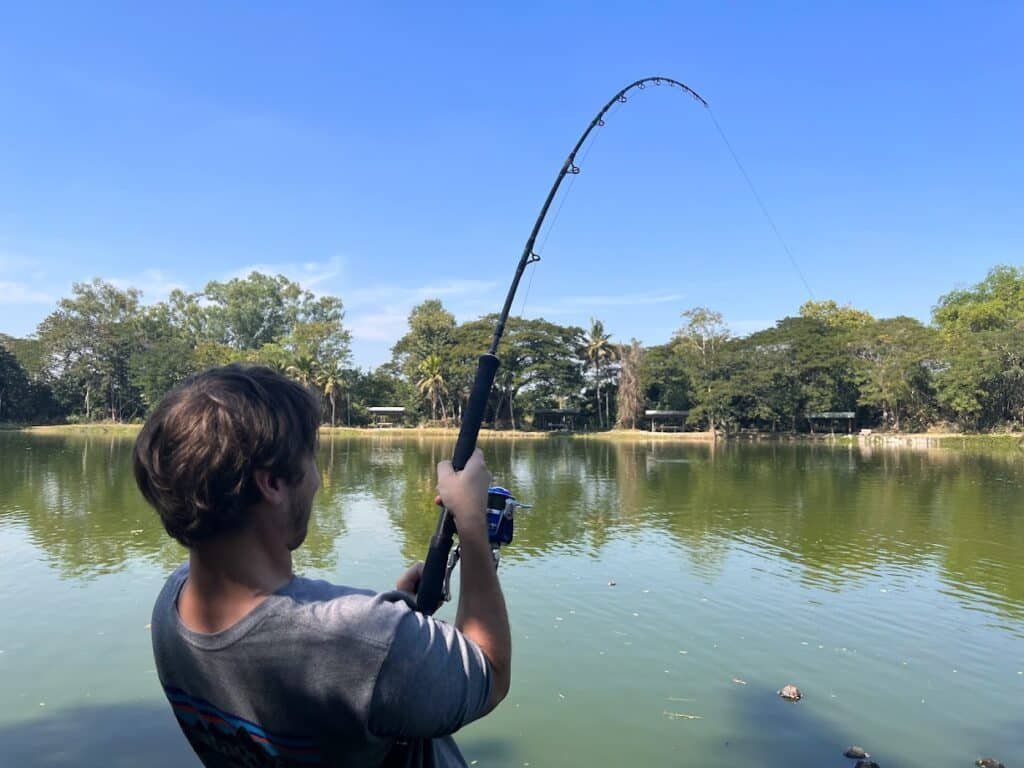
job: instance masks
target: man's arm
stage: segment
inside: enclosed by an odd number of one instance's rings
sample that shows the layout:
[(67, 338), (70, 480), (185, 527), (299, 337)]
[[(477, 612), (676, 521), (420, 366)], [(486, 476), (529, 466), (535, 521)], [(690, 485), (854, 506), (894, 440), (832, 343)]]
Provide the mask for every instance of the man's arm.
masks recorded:
[(461, 549), (461, 565), (460, 594), (455, 626), (481, 648), (491, 668), (492, 680), (486, 711), (492, 710), (507, 694), (510, 684), (511, 660), (511, 636), (506, 606), (490, 550), (485, 512), (488, 488), (493, 478), (484, 464), (482, 453), (478, 448), (461, 472), (455, 472), (449, 460), (438, 464), (438, 492), (444, 504), (454, 516)]

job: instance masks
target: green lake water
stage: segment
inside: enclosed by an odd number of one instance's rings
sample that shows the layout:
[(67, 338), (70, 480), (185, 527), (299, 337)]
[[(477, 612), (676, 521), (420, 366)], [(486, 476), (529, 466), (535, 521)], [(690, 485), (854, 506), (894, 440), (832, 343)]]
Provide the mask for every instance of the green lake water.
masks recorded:
[[(497, 712), (456, 736), (468, 761), (481, 766), (852, 766), (841, 754), (851, 743), (865, 746), (882, 766), (971, 766), (977, 757), (990, 754), (1012, 767), (1024, 761), (1024, 454), (874, 452), (829, 446), (632, 444), (552, 439), (483, 444), (496, 480), (536, 507), (517, 518), (516, 542), (505, 551), (500, 571), (511, 614), (514, 648), (513, 690)], [(196, 766), (158, 688), (147, 629), (152, 602), (166, 574), (186, 556), (165, 534), (134, 488), (128, 439), (70, 438), (0, 433), (0, 766)], [(412, 560), (421, 559), (436, 518), (432, 502), (435, 464), (450, 453), (451, 442), (384, 437), (324, 440), (319, 458), (323, 480), (307, 543), (297, 554), (297, 571), (335, 581), (385, 590)], [(806, 698), (792, 705), (775, 694), (786, 683), (798, 684)]]

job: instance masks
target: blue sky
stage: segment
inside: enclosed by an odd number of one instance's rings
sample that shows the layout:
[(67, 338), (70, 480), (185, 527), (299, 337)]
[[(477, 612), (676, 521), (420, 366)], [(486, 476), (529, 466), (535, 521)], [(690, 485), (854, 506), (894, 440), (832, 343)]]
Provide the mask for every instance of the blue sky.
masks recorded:
[[(437, 296), (462, 320), (498, 309), (533, 219), (563, 158), (592, 115), (620, 86), (647, 74), (682, 79), (706, 98), (760, 192), (815, 294), (886, 316), (903, 312), (926, 320), (936, 299), (955, 286), (974, 283), (995, 263), (1024, 264), (1024, 68), (1021, 50), (1024, 5), (1016, 3), (614, 3), (481, 5), (249, 3), (116, 5), (20, 3), (5, 8), (0, 49), (0, 332), (28, 335), (74, 282), (98, 277), (141, 288), (148, 302), (256, 268), (285, 275), (344, 300), (357, 364), (382, 363), (415, 302)], [(665, 341), (689, 306), (720, 310), (737, 333), (748, 333), (796, 311), (808, 295), (704, 110), (675, 90), (647, 88), (611, 115), (577, 177), (530, 284), (525, 314), (581, 324), (596, 315), (619, 340)]]

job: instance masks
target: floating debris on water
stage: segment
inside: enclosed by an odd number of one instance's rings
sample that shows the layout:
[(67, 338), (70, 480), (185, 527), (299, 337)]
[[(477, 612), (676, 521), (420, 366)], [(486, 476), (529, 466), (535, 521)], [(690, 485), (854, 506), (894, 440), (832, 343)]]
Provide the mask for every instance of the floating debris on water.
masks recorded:
[(666, 701), (679, 702), (693, 702), (697, 700), (693, 698), (671, 697), (667, 697)]
[(144, 625), (144, 629), (149, 630), (151, 629), (151, 625), (150, 623), (146, 623), (148, 624)]
[(688, 651), (686, 650), (680, 650), (678, 651), (679, 655), (688, 655)]
[(747, 682), (737, 677), (733, 677), (731, 681), (735, 684), (744, 686), (747, 685)]
[(803, 696), (802, 692), (795, 685), (787, 684), (777, 692), (778, 696), (789, 701), (799, 701)]
[(634, 612), (632, 613), (633, 617), (639, 617), (640, 614), (638, 612)]
[(704, 717), (688, 713), (686, 713), (663, 711), (663, 715), (668, 718), (674, 720), (700, 720)]
[(565, 700), (565, 695), (559, 691), (558, 696), (560, 700)]
[(975, 765), (979, 768), (1005, 768), (1004, 764), (993, 758), (980, 758), (975, 761)]
[(861, 746), (850, 746), (843, 753), (845, 757), (853, 759), (866, 759), (870, 757), (870, 754), (865, 751)]
[(560, 616), (557, 616), (556, 615), (555, 620), (560, 622), (565, 620), (564, 619), (564, 618)]
[(46, 703), (44, 702), (39, 702), (39, 706), (41, 707), (45, 707), (46, 705)]
[(611, 587), (615, 587), (617, 583), (617, 582), (613, 580), (608, 582), (608, 586)]

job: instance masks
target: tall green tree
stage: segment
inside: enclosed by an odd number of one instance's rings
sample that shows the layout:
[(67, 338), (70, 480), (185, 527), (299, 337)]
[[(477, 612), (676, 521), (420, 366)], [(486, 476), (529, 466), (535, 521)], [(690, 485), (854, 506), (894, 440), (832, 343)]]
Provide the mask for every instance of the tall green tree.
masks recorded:
[(971, 288), (955, 290), (941, 298), (933, 313), (943, 344), (943, 362), (936, 376), (937, 398), (959, 422), (971, 428), (990, 428), (1003, 423), (1024, 425), (1024, 269), (1000, 266), (991, 270), (983, 281)]
[(605, 372), (611, 361), (615, 359), (616, 353), (616, 347), (611, 340), (612, 336), (605, 331), (603, 322), (592, 317), (590, 321), (590, 327), (582, 339), (583, 356), (592, 372), (595, 384), (596, 408), (599, 426), (603, 428), (609, 424), (607, 402), (605, 406), (605, 413), (602, 413), (601, 392)]
[(901, 317), (872, 321), (859, 329), (852, 344), (855, 358), (854, 370), (859, 386), (859, 404), (880, 409), (882, 423), (898, 431), (907, 416), (918, 426), (925, 424), (930, 416), (932, 398), (929, 371), (935, 363), (936, 333), (913, 318)]
[[(345, 371), (337, 365), (327, 367), (319, 367), (314, 376), (314, 381), (320, 391), (327, 400), (331, 409), (331, 427), (336, 426), (336, 403), (341, 394), (348, 394), (347, 377)], [(350, 413), (346, 420), (350, 426)]]
[(443, 374), (441, 357), (436, 354), (430, 354), (418, 366), (419, 379), (416, 384), (418, 391), (427, 397), (431, 406), (431, 418), (436, 421), (438, 404), (440, 403), (442, 419), (447, 419), (444, 401), (445, 380)]
[(145, 409), (152, 409), (167, 392), (200, 368), (196, 355), (195, 343), (182, 328), (175, 324), (172, 310), (166, 302), (140, 310), (138, 345), (129, 357), (129, 377), (132, 384), (138, 390)]
[(704, 307), (695, 307), (681, 313), (685, 323), (674, 335), (674, 341), (679, 352), (689, 363), (692, 373), (690, 377), (694, 384), (693, 392), (695, 404), (690, 413), (690, 420), (697, 422), (704, 421), (709, 431), (714, 431), (726, 417), (727, 393), (721, 382), (727, 378), (719, 369), (724, 348), (731, 336), (721, 314)]
[(692, 404), (690, 370), (675, 344), (671, 342), (646, 348), (639, 366), (639, 379), (643, 392), (645, 403), (654, 410), (688, 410)]
[(443, 305), (439, 299), (428, 299), (415, 306), (408, 315), (408, 330), (395, 344), (392, 349), (392, 360), (410, 379), (415, 376), (422, 362), (431, 356), (437, 356), (445, 366), (450, 362), (450, 352), (455, 340), (454, 336), (456, 325), (455, 317)]
[(142, 412), (142, 402), (130, 376), (130, 358), (140, 346), (140, 292), (133, 288), (123, 290), (98, 278), (90, 283), (74, 283), (71, 297), (60, 300), (57, 310), (40, 323), (37, 336), (44, 352), (46, 376), (54, 383), (55, 394), (71, 410), (82, 409), (87, 420), (100, 413), (116, 421)]

